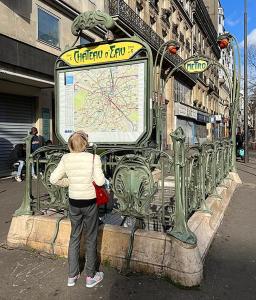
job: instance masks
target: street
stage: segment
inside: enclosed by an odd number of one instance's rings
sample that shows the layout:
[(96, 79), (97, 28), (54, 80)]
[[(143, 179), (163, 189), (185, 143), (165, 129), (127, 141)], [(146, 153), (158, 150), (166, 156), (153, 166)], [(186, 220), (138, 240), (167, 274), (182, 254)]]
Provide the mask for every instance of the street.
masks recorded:
[(82, 277), (78, 282), (76, 286), (71, 288), (66, 287), (67, 275), (67, 260), (41, 253), (37, 253), (29, 249), (9, 249), (5, 242), (12, 214), (21, 202), (23, 183), (19, 184), (11, 179), (0, 180), (1, 205), (0, 218), (0, 233), (1, 245), (0, 249), (1, 289), (0, 299), (80, 299), (84, 297), (88, 299), (190, 299), (256, 299), (256, 233), (254, 229), (255, 225), (256, 205), (255, 197), (256, 187), (256, 156), (248, 164), (238, 163), (238, 171), (243, 183), (235, 192), (229, 207), (226, 212), (225, 216), (207, 256), (204, 267), (204, 279), (200, 287), (192, 289), (183, 289), (173, 285), (164, 278), (157, 278), (140, 274), (132, 274), (128, 276), (124, 276), (108, 266), (102, 266), (106, 276), (99, 286), (91, 289), (86, 288)]

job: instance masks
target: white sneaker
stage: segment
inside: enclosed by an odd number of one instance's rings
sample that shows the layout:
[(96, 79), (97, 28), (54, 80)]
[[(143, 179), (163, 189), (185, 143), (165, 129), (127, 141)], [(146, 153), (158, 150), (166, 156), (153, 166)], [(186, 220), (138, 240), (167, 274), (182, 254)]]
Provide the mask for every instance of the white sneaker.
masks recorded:
[(15, 176), (15, 180), (18, 182), (22, 182), (22, 180), (20, 176)]
[(86, 278), (86, 287), (91, 288), (93, 287), (103, 280), (104, 274), (103, 272), (97, 272), (93, 278), (88, 276)]
[(38, 176), (34, 175), (31, 177), (36, 180), (38, 178), (36, 177)]
[(80, 275), (79, 273), (78, 275), (77, 275), (74, 277), (73, 278), (69, 277), (68, 278), (67, 286), (71, 287), (74, 286), (75, 286), (77, 280), (79, 279)]

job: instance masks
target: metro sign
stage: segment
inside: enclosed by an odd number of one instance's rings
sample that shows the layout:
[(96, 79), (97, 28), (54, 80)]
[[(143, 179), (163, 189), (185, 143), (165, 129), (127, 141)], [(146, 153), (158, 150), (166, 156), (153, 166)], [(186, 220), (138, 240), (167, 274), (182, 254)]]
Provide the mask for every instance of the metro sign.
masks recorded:
[(188, 61), (187, 61), (184, 66), (186, 71), (189, 73), (201, 73), (205, 71), (209, 66), (209, 65), (208, 61), (201, 59), (192, 59)]

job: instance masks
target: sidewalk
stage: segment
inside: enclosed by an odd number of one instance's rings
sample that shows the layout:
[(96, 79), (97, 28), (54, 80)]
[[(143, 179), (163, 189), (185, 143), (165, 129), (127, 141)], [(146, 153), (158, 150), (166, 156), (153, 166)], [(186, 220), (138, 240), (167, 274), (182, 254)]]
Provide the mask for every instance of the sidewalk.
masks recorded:
[(179, 299), (184, 300), (197, 299), (228, 299), (232, 300), (239, 299), (244, 300), (256, 299), (256, 214), (256, 154), (249, 164), (238, 163), (238, 170), (244, 184), (237, 189), (227, 210), (222, 224), (219, 229), (205, 262), (204, 280), (201, 286), (196, 289), (186, 290), (174, 286), (165, 280), (139, 274), (135, 274), (127, 277), (120, 274), (115, 270), (104, 266), (105, 278), (100, 286), (90, 289), (85, 288), (82, 277), (74, 288), (66, 288), (66, 281), (67, 263), (66, 259), (62, 259), (23, 250), (7, 249), (4, 244), (11, 220), (12, 213), (19, 207), (22, 197), (23, 184), (16, 183), (11, 180), (0, 180), (0, 244), (0, 268), (1, 272), (0, 287), (0, 299), (108, 299), (112, 300), (139, 299)]

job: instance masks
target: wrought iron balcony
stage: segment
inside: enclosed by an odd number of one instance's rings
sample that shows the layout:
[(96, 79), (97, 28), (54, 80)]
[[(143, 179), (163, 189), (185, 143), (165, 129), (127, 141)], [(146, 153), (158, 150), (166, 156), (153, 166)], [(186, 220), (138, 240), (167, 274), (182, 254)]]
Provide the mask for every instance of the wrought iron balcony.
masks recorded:
[(178, 35), (178, 25), (173, 23), (172, 24), (172, 33), (176, 35), (177, 37)]
[(158, 13), (159, 11), (159, 9), (158, 4), (159, 0), (149, 0), (149, 3), (153, 9), (155, 9)]
[[(165, 42), (145, 21), (138, 16), (134, 10), (132, 10), (128, 4), (126, 4), (124, 0), (108, 0), (109, 4), (109, 14), (114, 17), (114, 19), (118, 18), (126, 27), (132, 29), (132, 31), (136, 33), (146, 41), (150, 46), (156, 50), (158, 50), (160, 46)], [(178, 65), (182, 60), (181, 57), (177, 55), (172, 55), (167, 52), (165, 57), (174, 65)]]
[(183, 4), (180, 0), (173, 0), (173, 1), (176, 5), (178, 9), (186, 20), (188, 25), (191, 27), (193, 26), (192, 20), (188, 13)]
[(201, 28), (204, 32), (210, 42), (213, 51), (218, 59), (220, 58), (220, 50), (217, 43), (217, 32), (210, 17), (204, 2), (203, 0), (196, 0), (196, 3), (194, 13), (195, 18), (197, 22)]
[(166, 23), (169, 28), (170, 26), (170, 21), (169, 19), (171, 15), (171, 11), (172, 10), (163, 8), (162, 11), (162, 15), (161, 17), (162, 21)]
[(190, 47), (190, 43), (187, 39), (186, 41), (186, 45), (185, 45), (187, 50), (190, 52), (191, 48)]
[[(129, 32), (135, 33), (146, 41), (153, 49), (157, 51), (164, 42), (164, 40), (133, 10), (131, 8), (124, 0), (108, 0), (109, 13), (115, 20), (120, 22), (125, 29)], [(165, 58), (172, 66), (176, 66), (184, 60), (178, 55), (173, 55), (166, 51)], [(189, 74), (182, 71), (184, 75), (193, 82), (196, 83), (196, 76), (193, 74)]]
[(180, 31), (180, 35), (179, 38), (180, 42), (184, 44), (185, 41), (184, 34), (183, 35)]

